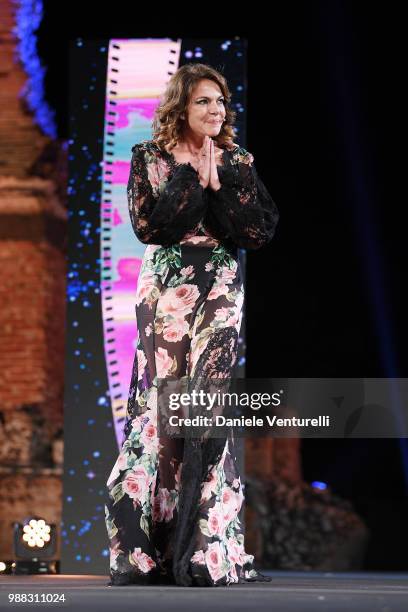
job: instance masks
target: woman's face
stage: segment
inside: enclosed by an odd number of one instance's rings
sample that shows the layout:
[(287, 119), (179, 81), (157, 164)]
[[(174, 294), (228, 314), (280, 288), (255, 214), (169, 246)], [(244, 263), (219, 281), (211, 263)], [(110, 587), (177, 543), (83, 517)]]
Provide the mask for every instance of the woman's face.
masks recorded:
[(214, 137), (218, 135), (221, 129), (226, 113), (224, 102), (224, 97), (218, 84), (211, 80), (207, 79), (201, 79), (194, 88), (187, 109), (186, 122), (189, 128), (198, 135), (203, 136), (207, 135), (210, 137)]

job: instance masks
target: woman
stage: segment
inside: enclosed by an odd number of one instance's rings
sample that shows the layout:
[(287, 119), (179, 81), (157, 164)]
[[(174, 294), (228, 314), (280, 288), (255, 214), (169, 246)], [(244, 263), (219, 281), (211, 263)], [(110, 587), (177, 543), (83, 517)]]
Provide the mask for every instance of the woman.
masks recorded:
[(216, 437), (207, 435), (178, 437), (159, 436), (157, 427), (158, 379), (188, 380), (189, 389), (200, 388), (210, 379), (231, 377), (236, 359), (244, 296), (244, 284), (238, 257), (238, 248), (258, 249), (272, 239), (279, 216), (276, 206), (256, 172), (253, 155), (233, 142), (235, 113), (229, 108), (230, 94), (224, 76), (205, 64), (190, 64), (181, 67), (171, 78), (153, 122), (154, 139), (134, 145), (127, 191), (131, 223), (137, 238), (147, 244), (137, 285), (136, 312), (139, 336), (132, 374), (122, 448), (107, 483), (106, 524), (110, 542), (110, 585), (171, 583), (186, 586), (216, 586), (251, 581), (270, 580), (253, 568), (254, 556), (246, 553), (238, 514), (244, 498), (232, 436)]

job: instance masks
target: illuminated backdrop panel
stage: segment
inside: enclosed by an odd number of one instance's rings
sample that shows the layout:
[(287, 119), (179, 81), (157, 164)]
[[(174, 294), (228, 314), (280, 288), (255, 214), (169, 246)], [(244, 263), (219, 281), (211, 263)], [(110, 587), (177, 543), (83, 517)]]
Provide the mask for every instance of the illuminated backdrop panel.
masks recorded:
[(123, 40), (112, 39), (109, 44), (107, 73), (103, 177), (101, 205), (101, 257), (103, 264), (101, 271), (101, 298), (102, 304), (105, 354), (113, 418), (118, 447), (122, 439), (128, 389), (137, 340), (137, 328), (135, 324), (135, 294), (140, 267), (146, 245), (137, 240), (130, 225), (126, 193), (131, 148), (136, 142), (151, 138), (151, 126), (155, 109), (171, 75), (178, 67), (181, 41), (173, 42), (169, 39)]

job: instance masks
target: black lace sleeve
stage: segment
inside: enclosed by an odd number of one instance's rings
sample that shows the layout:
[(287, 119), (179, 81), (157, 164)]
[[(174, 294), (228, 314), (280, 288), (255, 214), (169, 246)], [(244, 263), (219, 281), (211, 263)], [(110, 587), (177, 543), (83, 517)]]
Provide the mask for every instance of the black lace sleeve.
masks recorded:
[(234, 163), (228, 163), (219, 167), (218, 171), (221, 188), (217, 191), (208, 188), (208, 208), (205, 223), (209, 230), (217, 237), (223, 236), (231, 240), (239, 247), (249, 249), (258, 249), (270, 241), (274, 234), (279, 218), (279, 213), (276, 205), (256, 171), (253, 155), (241, 147), (233, 156)]
[(140, 144), (132, 146), (132, 156), (127, 191), (129, 213), (134, 232), (139, 240), (143, 243), (170, 246), (180, 241), (187, 232), (192, 230), (200, 221), (203, 217), (207, 207), (207, 202), (203, 195), (204, 190), (199, 181), (198, 173), (191, 164), (182, 164), (178, 166), (169, 180), (163, 180), (159, 173), (157, 157)]

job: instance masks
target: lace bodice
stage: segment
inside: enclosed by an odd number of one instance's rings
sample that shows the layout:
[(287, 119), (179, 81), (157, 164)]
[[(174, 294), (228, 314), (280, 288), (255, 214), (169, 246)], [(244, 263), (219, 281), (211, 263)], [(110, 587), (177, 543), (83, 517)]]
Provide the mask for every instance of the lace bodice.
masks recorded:
[(188, 240), (198, 243), (208, 240), (246, 249), (259, 249), (273, 238), (279, 217), (276, 205), (256, 171), (253, 155), (238, 145), (234, 145), (229, 149), (225, 148), (223, 155), (224, 164), (216, 166), (221, 186), (218, 191), (200, 186), (198, 171), (189, 163), (177, 163), (173, 155), (165, 150), (161, 150), (153, 141), (145, 140), (133, 146), (127, 192), (130, 217), (133, 229), (138, 239), (144, 243), (168, 246)]

